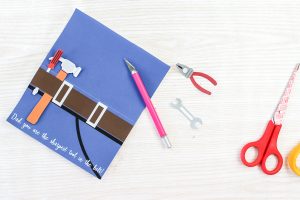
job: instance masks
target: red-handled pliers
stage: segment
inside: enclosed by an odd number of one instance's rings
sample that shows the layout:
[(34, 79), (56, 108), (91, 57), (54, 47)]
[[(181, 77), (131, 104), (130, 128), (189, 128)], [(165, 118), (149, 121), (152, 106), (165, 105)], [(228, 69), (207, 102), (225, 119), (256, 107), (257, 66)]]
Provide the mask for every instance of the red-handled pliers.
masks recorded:
[(194, 72), (194, 70), (193, 69), (188, 67), (185, 65), (178, 63), (176, 65), (179, 70), (186, 78), (190, 78), (191, 81), (196, 88), (202, 92), (208, 95), (211, 95), (211, 92), (207, 90), (202, 87), (195, 81), (194, 76), (197, 76), (202, 77), (206, 79), (212, 83), (212, 84), (216, 86), (217, 84), (216, 80), (211, 77), (208, 75), (204, 73), (200, 72)]

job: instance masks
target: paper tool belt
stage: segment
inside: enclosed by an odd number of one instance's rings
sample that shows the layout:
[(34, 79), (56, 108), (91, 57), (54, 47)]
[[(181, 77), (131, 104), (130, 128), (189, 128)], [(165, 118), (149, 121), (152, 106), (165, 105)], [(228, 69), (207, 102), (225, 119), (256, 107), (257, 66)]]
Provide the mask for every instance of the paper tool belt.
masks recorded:
[(120, 144), (122, 144), (128, 135), (131, 129), (132, 129), (132, 125), (127, 122), (116, 115), (109, 111), (105, 105), (99, 102), (96, 102), (77, 91), (71, 84), (65, 81), (62, 81), (52, 75), (41, 68), (39, 69), (31, 81), (30, 85), (34, 87), (38, 87), (42, 91), (48, 94), (53, 97), (52, 102), (61, 107), (73, 115), (77, 115), (84, 121), (91, 126), (96, 129), (103, 134)]

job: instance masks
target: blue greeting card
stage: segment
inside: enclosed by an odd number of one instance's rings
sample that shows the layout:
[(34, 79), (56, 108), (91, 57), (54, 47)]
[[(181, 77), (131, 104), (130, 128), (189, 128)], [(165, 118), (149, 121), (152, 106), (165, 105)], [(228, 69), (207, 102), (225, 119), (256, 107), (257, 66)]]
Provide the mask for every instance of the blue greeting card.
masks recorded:
[(168, 66), (142, 49), (111, 30), (92, 18), (76, 9), (74, 14), (44, 60), (26, 89), (21, 99), (8, 118), (7, 121), (24, 132), (83, 169), (95, 176), (101, 178), (133, 127), (145, 106), (140, 96), (125, 64), (123, 58), (130, 60), (138, 69), (148, 92), (152, 96), (168, 71)]

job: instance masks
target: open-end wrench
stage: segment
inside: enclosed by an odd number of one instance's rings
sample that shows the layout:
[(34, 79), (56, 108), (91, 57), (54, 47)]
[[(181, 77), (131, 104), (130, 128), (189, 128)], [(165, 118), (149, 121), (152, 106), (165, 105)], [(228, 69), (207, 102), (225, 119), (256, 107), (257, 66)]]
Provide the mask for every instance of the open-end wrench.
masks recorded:
[(171, 103), (171, 106), (176, 109), (180, 111), (190, 122), (190, 126), (194, 129), (200, 128), (199, 127), (201, 124), (202, 126), (202, 120), (199, 118), (194, 116), (182, 103), (181, 99), (177, 98), (176, 98), (174, 102)]

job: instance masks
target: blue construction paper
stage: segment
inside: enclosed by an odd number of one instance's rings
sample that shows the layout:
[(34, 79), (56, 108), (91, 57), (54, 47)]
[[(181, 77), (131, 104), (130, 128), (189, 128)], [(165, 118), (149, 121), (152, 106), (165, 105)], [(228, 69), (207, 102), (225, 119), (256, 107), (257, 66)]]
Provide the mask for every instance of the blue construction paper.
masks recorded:
[[(151, 97), (170, 68), (161, 61), (142, 49), (111, 30), (94, 19), (76, 9), (70, 20), (42, 63), (40, 67), (46, 70), (49, 61), (49, 57), (52, 57), (58, 49), (63, 49), (64, 52), (63, 57), (70, 60), (82, 68), (80, 75), (76, 78), (71, 75), (67, 76), (66, 80), (75, 86), (74, 88), (92, 99), (103, 103), (108, 106), (108, 110), (117, 115), (129, 123), (134, 125), (143, 110), (145, 106), (137, 90), (130, 73), (127, 67), (124, 63), (123, 58), (126, 58), (135, 65), (143, 80), (146, 88)], [(90, 160), (86, 160), (79, 143), (76, 133), (76, 120), (74, 116), (62, 109), (52, 103), (50, 103), (45, 112), (36, 125), (32, 125), (25, 120), (41, 97), (40, 95), (31, 95), (32, 90), (28, 89), (26, 84), (26, 89), (21, 99), (8, 118), (7, 121), (24, 132), (93, 175), (96, 174), (88, 163), (92, 161), (95, 170), (102, 176), (118, 151), (121, 145), (115, 142), (83, 122), (78, 120), (82, 141)], [(56, 68), (49, 73), (55, 75), (61, 69), (60, 63)]]

